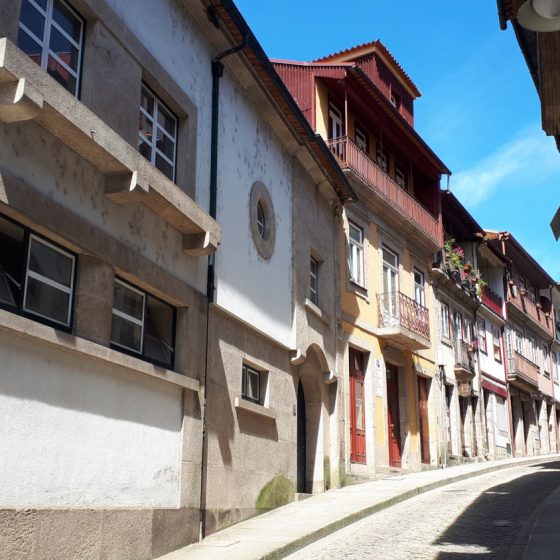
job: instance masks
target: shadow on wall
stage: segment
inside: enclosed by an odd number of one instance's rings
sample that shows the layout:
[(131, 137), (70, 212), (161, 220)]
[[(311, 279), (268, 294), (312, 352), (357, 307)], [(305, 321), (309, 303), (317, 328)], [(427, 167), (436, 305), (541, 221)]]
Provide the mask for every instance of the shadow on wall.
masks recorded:
[(471, 551), (452, 552), (452, 550), (439, 552), (438, 560), (464, 560), (484, 557), (505, 558), (524, 524), (535, 510), (560, 484), (560, 461), (534, 466), (535, 472), (516, 479), (510, 482), (492, 487), (475, 500), (447, 529), (433, 544), (442, 547), (471, 549)]

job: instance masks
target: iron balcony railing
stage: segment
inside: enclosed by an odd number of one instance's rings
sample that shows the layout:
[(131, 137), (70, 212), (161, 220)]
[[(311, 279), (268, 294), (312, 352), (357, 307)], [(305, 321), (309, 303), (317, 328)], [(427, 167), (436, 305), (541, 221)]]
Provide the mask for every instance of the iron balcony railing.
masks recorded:
[(430, 338), (429, 315), (429, 310), (411, 298), (399, 292), (391, 292), (387, 293), (377, 294), (379, 327), (402, 327), (429, 340)]
[[(454, 349), (455, 361), (455, 369), (462, 369), (474, 373), (474, 369), (472, 361), (473, 360), (472, 355), (472, 346), (465, 342), (460, 339), (456, 341)], [(471, 350), (469, 353), (469, 347)]]
[(345, 136), (327, 141), (331, 150), (343, 167), (349, 168), (357, 175), (374, 191), (382, 197), (402, 215), (414, 224), (438, 245), (442, 244), (443, 237), (441, 223), (428, 212), (417, 200), (401, 187), (366, 154), (349, 138)]
[(502, 297), (492, 290), (486, 285), (482, 290), (481, 300), (484, 305), (496, 313), (500, 316), (503, 316), (503, 302)]

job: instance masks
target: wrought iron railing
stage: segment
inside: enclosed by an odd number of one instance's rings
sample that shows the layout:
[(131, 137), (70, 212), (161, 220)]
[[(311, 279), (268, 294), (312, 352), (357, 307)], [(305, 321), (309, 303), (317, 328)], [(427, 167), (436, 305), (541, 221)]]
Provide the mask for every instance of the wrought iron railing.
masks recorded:
[(391, 292), (387, 293), (377, 294), (379, 327), (403, 327), (429, 340), (430, 338), (429, 315), (429, 310), (411, 298), (399, 292)]
[(333, 154), (339, 159), (343, 167), (349, 168), (361, 178), (368, 186), (382, 197), (400, 213), (407, 218), (436, 243), (441, 245), (443, 240), (441, 223), (435, 218), (412, 196), (404, 189), (362, 150), (349, 138), (345, 136), (327, 141)]
[(472, 346), (465, 342), (459, 339), (455, 341), (454, 351), (455, 359), (455, 368), (460, 368), (474, 373), (473, 360), (473, 353)]

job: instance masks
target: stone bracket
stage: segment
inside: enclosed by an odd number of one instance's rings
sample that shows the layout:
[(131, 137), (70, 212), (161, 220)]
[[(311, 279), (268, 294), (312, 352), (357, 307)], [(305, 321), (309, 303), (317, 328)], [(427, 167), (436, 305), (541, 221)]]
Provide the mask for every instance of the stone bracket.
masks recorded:
[(306, 358), (306, 356), (301, 349), (295, 349), (290, 352), (290, 363), (295, 366), (298, 366), (305, 362)]
[(138, 183), (138, 179), (137, 170), (129, 172), (107, 175), (105, 182), (105, 193), (111, 200), (117, 203), (133, 203), (140, 202), (145, 198), (148, 193), (147, 189)]
[(17, 80), (0, 83), (0, 120), (9, 123), (31, 120), (35, 118), (43, 109), (43, 97), (29, 83), (25, 78)]
[(330, 384), (334, 383), (338, 381), (338, 374), (335, 370), (331, 370), (323, 373), (323, 382), (326, 384)]
[(212, 240), (211, 237), (210, 232), (207, 231), (202, 233), (187, 234), (183, 235), (183, 251), (190, 256), (200, 256), (209, 255), (215, 252), (217, 247), (217, 242)]

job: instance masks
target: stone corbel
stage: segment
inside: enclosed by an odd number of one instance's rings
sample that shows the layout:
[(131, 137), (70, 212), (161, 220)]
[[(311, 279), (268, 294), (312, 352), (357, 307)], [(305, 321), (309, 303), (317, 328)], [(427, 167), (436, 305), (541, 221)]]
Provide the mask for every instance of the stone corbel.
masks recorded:
[(295, 366), (298, 366), (305, 362), (306, 358), (306, 356), (301, 349), (295, 349), (297, 350), (292, 350), (290, 354), (290, 363)]
[(23, 78), (17, 80), (0, 83), (0, 120), (8, 123), (25, 121), (34, 119), (43, 109), (43, 96), (38, 92)]
[(333, 370), (329, 370), (331, 371), (325, 372), (323, 374), (323, 382), (326, 384), (330, 384), (334, 383), (338, 381), (338, 375), (337, 371)]
[(130, 203), (141, 202), (144, 197), (148, 194), (148, 191), (140, 185), (138, 183), (137, 171), (132, 171), (128, 172), (108, 175), (105, 181), (105, 193), (111, 200), (117, 203)]
[(206, 232), (191, 234), (187, 234), (183, 235), (183, 251), (190, 256), (200, 256), (209, 255), (215, 252), (217, 247), (217, 240), (212, 240), (210, 232), (206, 231)]

